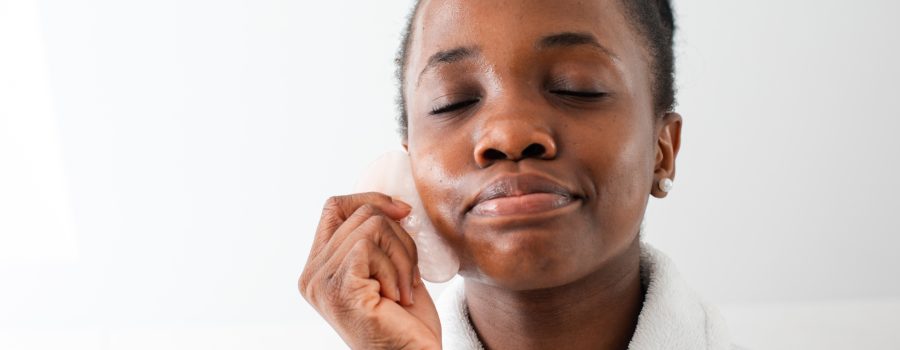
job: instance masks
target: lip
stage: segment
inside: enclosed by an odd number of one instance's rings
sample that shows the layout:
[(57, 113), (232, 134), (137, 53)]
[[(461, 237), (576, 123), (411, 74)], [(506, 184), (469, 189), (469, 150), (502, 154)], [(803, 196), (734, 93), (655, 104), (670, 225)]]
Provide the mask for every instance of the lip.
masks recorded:
[(493, 217), (527, 215), (550, 211), (567, 206), (580, 199), (580, 196), (559, 182), (541, 175), (533, 173), (529, 174), (501, 175), (494, 179), (478, 193), (467, 212), (471, 215)]

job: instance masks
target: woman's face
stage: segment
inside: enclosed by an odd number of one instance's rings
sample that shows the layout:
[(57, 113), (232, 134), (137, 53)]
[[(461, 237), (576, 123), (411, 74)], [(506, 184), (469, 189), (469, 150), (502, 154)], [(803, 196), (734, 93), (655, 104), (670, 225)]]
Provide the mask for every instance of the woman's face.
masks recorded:
[(409, 132), (405, 144), (411, 156), (415, 182), (434, 225), (460, 255), (463, 276), (506, 288), (519, 290), (551, 287), (570, 283), (604, 267), (607, 262), (625, 252), (634, 241), (649, 197), (658, 178), (673, 177), (674, 169), (659, 168), (668, 156), (659, 148), (664, 120), (680, 119), (675, 113), (662, 119), (653, 112), (650, 64), (643, 38), (636, 34), (617, 1), (535, 0), (531, 1), (479, 0), (424, 0), (414, 23), (405, 80)]

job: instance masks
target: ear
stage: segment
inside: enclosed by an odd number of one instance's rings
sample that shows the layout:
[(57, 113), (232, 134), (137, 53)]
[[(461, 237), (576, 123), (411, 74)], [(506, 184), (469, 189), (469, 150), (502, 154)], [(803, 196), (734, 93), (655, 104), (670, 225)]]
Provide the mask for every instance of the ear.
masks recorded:
[(668, 194), (659, 189), (659, 182), (666, 178), (668, 178), (674, 181), (675, 177), (675, 162), (680, 146), (680, 140), (682, 124), (682, 118), (680, 114), (673, 112), (668, 112), (658, 122), (656, 156), (654, 170), (654, 177), (650, 194), (658, 198), (664, 198)]

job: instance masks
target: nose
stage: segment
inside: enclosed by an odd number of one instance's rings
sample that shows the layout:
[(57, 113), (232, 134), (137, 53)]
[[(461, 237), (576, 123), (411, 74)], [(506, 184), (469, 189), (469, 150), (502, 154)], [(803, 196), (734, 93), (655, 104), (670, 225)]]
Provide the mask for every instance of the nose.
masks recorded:
[(506, 160), (517, 161), (529, 158), (547, 160), (555, 158), (557, 154), (557, 146), (551, 130), (541, 123), (530, 118), (524, 118), (520, 120), (507, 118), (498, 120), (489, 120), (481, 125), (482, 131), (476, 142), (474, 153), (475, 161), (482, 169), (500, 161)]

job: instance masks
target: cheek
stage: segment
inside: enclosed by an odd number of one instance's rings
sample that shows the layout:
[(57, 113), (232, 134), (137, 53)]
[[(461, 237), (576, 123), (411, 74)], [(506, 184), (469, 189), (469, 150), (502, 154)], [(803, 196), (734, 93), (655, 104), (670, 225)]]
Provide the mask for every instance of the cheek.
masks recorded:
[[(585, 170), (585, 181), (590, 184), (595, 210), (601, 224), (609, 223), (622, 228), (630, 228), (628, 223), (639, 223), (649, 197), (653, 174), (654, 144), (647, 137), (648, 126), (641, 123), (610, 124), (604, 130), (594, 130), (594, 142), (578, 144), (579, 161)], [(576, 136), (584, 140), (590, 139), (588, 133)], [(592, 128), (581, 128), (582, 132)], [(635, 119), (642, 116), (630, 116)]]
[(468, 142), (446, 135), (442, 137), (413, 132), (414, 126), (410, 124), (409, 150), (414, 179), (425, 209), (439, 233), (452, 244), (458, 241), (461, 231), (460, 220), (467, 199), (458, 190), (462, 185), (463, 179), (471, 163), (468, 148)]

